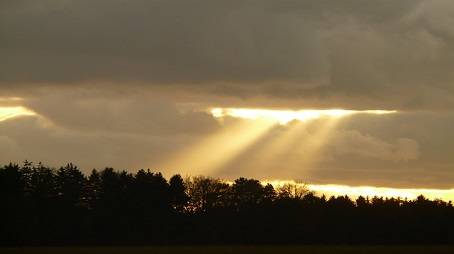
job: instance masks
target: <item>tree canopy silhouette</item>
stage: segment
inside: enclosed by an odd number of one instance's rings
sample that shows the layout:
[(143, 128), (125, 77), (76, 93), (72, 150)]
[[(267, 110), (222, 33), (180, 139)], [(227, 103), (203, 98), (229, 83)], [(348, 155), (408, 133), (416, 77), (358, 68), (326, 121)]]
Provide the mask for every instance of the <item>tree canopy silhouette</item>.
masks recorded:
[(140, 170), (134, 173), (106, 168), (100, 171), (94, 170), (85, 176), (80, 169), (71, 163), (57, 169), (26, 161), (23, 165), (10, 164), (0, 167), (0, 197), (2, 206), (0, 210), (0, 245), (92, 245), (147, 244), (301, 244), (324, 243), (340, 244), (356, 243), (367, 244), (405, 244), (420, 243), (441, 244), (454, 243), (454, 209), (452, 203), (439, 200), (429, 200), (422, 196), (414, 200), (404, 200), (399, 198), (359, 197), (355, 200), (347, 196), (331, 197), (317, 196), (303, 185), (287, 184), (276, 189), (270, 184), (264, 185), (256, 179), (239, 178), (230, 184), (219, 179), (202, 176), (184, 178), (177, 174), (166, 180), (161, 173), (148, 170)]

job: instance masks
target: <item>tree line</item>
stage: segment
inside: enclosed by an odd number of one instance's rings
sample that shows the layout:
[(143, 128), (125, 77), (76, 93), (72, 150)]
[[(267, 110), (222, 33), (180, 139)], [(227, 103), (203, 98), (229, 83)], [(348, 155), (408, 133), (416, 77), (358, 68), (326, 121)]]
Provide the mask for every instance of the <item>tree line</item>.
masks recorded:
[(100, 171), (94, 170), (88, 175), (84, 175), (80, 169), (72, 164), (56, 169), (42, 165), (26, 162), (22, 165), (11, 164), (0, 167), (0, 244), (20, 246), (31, 245), (137, 245), (164, 244), (447, 244), (454, 243), (454, 209), (452, 203), (439, 200), (429, 200), (422, 196), (414, 200), (376, 197), (360, 197), (354, 200), (348, 196), (328, 197), (316, 195), (300, 185), (288, 184), (275, 188), (271, 184), (264, 185), (256, 179), (238, 178), (231, 184), (218, 179), (202, 176), (183, 178), (177, 174), (166, 180), (161, 173), (143, 170), (133, 173), (106, 168)]

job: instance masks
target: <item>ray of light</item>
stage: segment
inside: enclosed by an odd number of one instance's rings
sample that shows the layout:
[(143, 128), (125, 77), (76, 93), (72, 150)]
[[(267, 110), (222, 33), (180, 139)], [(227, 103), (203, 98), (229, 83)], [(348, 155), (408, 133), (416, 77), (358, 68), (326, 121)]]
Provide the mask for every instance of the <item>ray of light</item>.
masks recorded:
[[(241, 167), (248, 176), (260, 177), (264, 175), (273, 175), (278, 170), (280, 175), (284, 174), (291, 178), (295, 177), (300, 178), (306, 177), (310, 174), (316, 163), (318, 163), (322, 157), (321, 151), (326, 144), (329, 143), (330, 138), (334, 130), (341, 120), (340, 118), (330, 118), (326, 117), (317, 121), (303, 122), (295, 122), (288, 126), (283, 127), (282, 132), (272, 138), (252, 155), (248, 155), (249, 160), (242, 163)], [(282, 172), (283, 166), (287, 171)]]
[(232, 126), (229, 126), (193, 145), (164, 162), (162, 167), (177, 173), (180, 169), (190, 169), (192, 174), (207, 174), (212, 175), (221, 167), (233, 159), (239, 154), (250, 146), (276, 124), (275, 122), (263, 119), (254, 121), (240, 120)]
[(273, 170), (277, 170), (283, 162), (287, 163), (288, 156), (293, 149), (295, 147), (302, 141), (301, 139), (305, 132), (305, 122), (295, 122), (288, 126), (282, 127), (283, 129), (277, 131), (271, 138), (252, 154), (248, 156), (248, 160), (241, 163), (241, 167), (248, 176), (260, 177), (264, 174), (272, 173)]
[[(247, 156), (233, 165), (236, 170), (241, 169), (242, 175), (252, 177), (260, 177), (264, 175), (274, 175), (277, 171), (279, 175), (284, 174), (289, 177), (295, 177), (302, 178), (308, 176), (314, 166), (320, 159), (320, 151), (323, 147), (330, 139), (333, 130), (340, 120), (339, 118), (329, 118), (325, 117), (316, 121), (305, 122), (295, 121), (291, 124), (287, 126), (283, 126), (271, 137), (262, 142), (259, 147), (251, 151), (247, 151)], [(282, 172), (283, 166), (287, 171)]]
[(325, 118), (317, 122), (315, 130), (309, 132), (309, 133), (305, 138), (305, 140), (300, 140), (299, 145), (293, 148), (295, 154), (288, 161), (288, 165), (294, 165), (293, 176), (304, 177), (308, 175), (319, 161), (323, 158), (321, 152), (323, 148), (329, 141), (334, 130), (341, 120), (340, 118)]
[(0, 122), (9, 119), (21, 116), (31, 116), (36, 115), (36, 113), (24, 107), (20, 106), (15, 106), (11, 107), (0, 107)]
[(323, 117), (339, 118), (345, 116), (355, 114), (389, 114), (398, 112), (393, 110), (353, 110), (335, 109), (313, 110), (300, 110), (296, 111), (288, 110), (253, 109), (243, 108), (213, 108), (209, 111), (214, 117), (218, 118), (222, 118), (228, 116), (236, 118), (251, 119), (271, 119), (283, 125), (295, 120), (298, 121), (306, 121), (316, 119)]
[[(336, 109), (322, 110), (301, 110), (297, 111), (281, 110), (254, 109), (234, 108), (211, 108), (211, 114), (215, 117), (221, 119), (228, 117), (248, 119), (254, 120), (261, 119), (268, 119), (276, 122), (282, 125), (288, 125), (289, 121), (293, 124), (280, 134), (270, 139), (268, 144), (263, 144), (262, 148), (255, 151), (243, 165), (239, 167), (244, 169), (248, 175), (255, 175), (259, 174), (258, 170), (265, 171), (269, 174), (273, 174), (272, 170), (278, 170), (284, 160), (286, 165), (292, 167), (286, 172), (290, 175), (301, 177), (308, 174), (313, 166), (320, 158), (320, 152), (324, 145), (329, 141), (332, 131), (342, 118), (354, 114), (387, 114), (394, 113), (397, 111), (375, 110), (368, 110), (360, 111)], [(311, 133), (307, 131), (310, 126), (316, 127)]]
[[(297, 111), (257, 109), (229, 108), (211, 108), (210, 113), (222, 122), (226, 117), (244, 119), (236, 121), (236, 125), (226, 127), (222, 130), (185, 149), (166, 161), (160, 166), (174, 172), (183, 169), (190, 169), (191, 173), (208, 174), (213, 174), (229, 163), (242, 158), (240, 155), (245, 152), (253, 151), (252, 157), (249, 157), (247, 162), (241, 168), (246, 165), (250, 168), (255, 169), (262, 163), (261, 170), (268, 169), (279, 164), (275, 161), (284, 161), (288, 164), (296, 165), (297, 171), (303, 171), (314, 163), (321, 148), (327, 141), (330, 133), (341, 118), (349, 115), (362, 113), (367, 114), (387, 114), (392, 113), (396, 111), (374, 110), (358, 111), (337, 109), (321, 110), (301, 110)], [(269, 132), (272, 126), (280, 125), (287, 125), (292, 121), (293, 125), (274, 137), (266, 138), (264, 134)], [(309, 123), (314, 123), (314, 120), (320, 120), (319, 124), (313, 133), (305, 134), (306, 138), (302, 138), (301, 133), (307, 132), (306, 128)], [(264, 148), (257, 148), (254, 144), (260, 144), (264, 140), (270, 143), (263, 143)], [(298, 155), (304, 154), (303, 161)], [(255, 173), (250, 171), (244, 173)], [(295, 160), (297, 156), (300, 160)]]

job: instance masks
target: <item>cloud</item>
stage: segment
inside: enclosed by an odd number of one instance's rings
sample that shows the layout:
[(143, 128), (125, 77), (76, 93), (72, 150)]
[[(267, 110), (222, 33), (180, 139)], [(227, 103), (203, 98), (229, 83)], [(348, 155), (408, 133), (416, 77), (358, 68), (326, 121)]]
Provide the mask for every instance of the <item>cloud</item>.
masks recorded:
[(0, 163), (6, 163), (13, 162), (20, 163), (25, 160), (44, 163), (55, 167), (70, 162), (75, 163), (83, 168), (85, 172), (89, 172), (92, 168), (103, 168), (109, 166), (134, 171), (140, 168), (150, 168), (157, 171), (156, 162), (173, 150), (178, 149), (185, 140), (184, 138), (176, 138), (172, 136), (151, 136), (123, 133), (106, 133), (102, 134), (90, 132), (83, 132), (72, 129), (67, 129), (48, 124), (38, 117), (22, 117), (0, 122), (0, 131), (3, 135), (0, 139), (0, 151), (7, 151), (0, 157)]
[(414, 160), (418, 159), (420, 154), (419, 148), (419, 144), (414, 140), (406, 138), (400, 138), (402, 139), (398, 139), (396, 145), (395, 143), (395, 147), (394, 160), (404, 160), (402, 161)]
[[(0, 136), (0, 154), (5, 158), (10, 158), (10, 160), (14, 161), (18, 153), (20, 153), (20, 149), (16, 143), (10, 138), (6, 136)], [(6, 161), (2, 161), (5, 163), (6, 163)]]
[(139, 94), (107, 96), (91, 95), (84, 92), (73, 91), (68, 93), (61, 93), (41, 96), (36, 99), (30, 99), (23, 102), (26, 106), (47, 119), (56, 125), (64, 128), (88, 132), (106, 133), (110, 132), (115, 133), (129, 133), (155, 136), (170, 135), (193, 135), (209, 133), (219, 128), (218, 123), (211, 115), (204, 111), (197, 111), (180, 107), (171, 101), (163, 99), (158, 96), (144, 96)]
[(351, 131), (346, 131), (333, 134), (332, 146), (334, 146), (336, 154), (349, 154), (383, 160), (398, 161), (406, 161), (418, 159), (420, 153), (419, 148), (419, 144), (414, 140), (406, 138), (399, 138), (392, 143), (389, 143), (367, 134), (363, 134), (356, 130)]
[(301, 107), (325, 107), (411, 109), (452, 109), (454, 105), (454, 90), (452, 86), (454, 61), (451, 24), (454, 5), (451, 1), (409, 0), (396, 1), (384, 0), (334, 2), (325, 0), (315, 1), (272, 0), (258, 1), (161, 0), (149, 1), (100, 0), (24, 1), (4, 1), (0, 13), (0, 52), (3, 57), (0, 63), (0, 82), (3, 89), (15, 89), (49, 85), (76, 86), (82, 84), (113, 84), (117, 86), (140, 86), (149, 89), (176, 89), (187, 93), (208, 94), (246, 98), (261, 96), (278, 105), (277, 100), (287, 100)]

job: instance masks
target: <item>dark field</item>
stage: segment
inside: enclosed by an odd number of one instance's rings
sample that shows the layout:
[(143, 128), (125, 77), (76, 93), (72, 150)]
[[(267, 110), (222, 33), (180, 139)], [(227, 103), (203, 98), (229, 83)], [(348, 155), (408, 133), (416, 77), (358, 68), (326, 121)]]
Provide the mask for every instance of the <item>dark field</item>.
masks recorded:
[(362, 253), (367, 254), (383, 253), (390, 254), (403, 254), (409, 253), (413, 254), (426, 253), (434, 254), (443, 253), (443, 254), (454, 253), (454, 246), (363, 246), (192, 246), (188, 247), (58, 247), (36, 248), (0, 248), (0, 253), (5, 254), (20, 254), (24, 253), (37, 254), (149, 254), (171, 254), (175, 253), (194, 254), (213, 254), (242, 253), (253, 254), (257, 253), (270, 254), (295, 254), (300, 253), (329, 254), (333, 253), (340, 254), (358, 254)]

